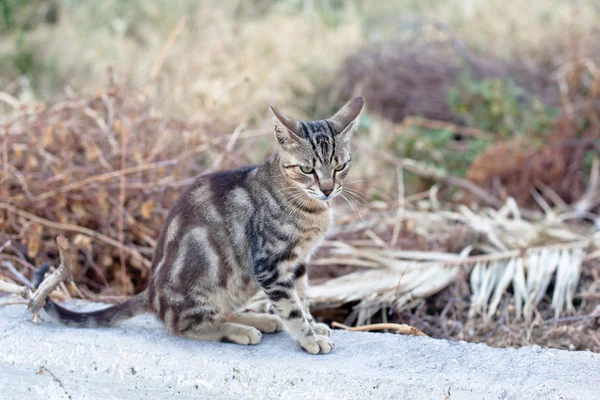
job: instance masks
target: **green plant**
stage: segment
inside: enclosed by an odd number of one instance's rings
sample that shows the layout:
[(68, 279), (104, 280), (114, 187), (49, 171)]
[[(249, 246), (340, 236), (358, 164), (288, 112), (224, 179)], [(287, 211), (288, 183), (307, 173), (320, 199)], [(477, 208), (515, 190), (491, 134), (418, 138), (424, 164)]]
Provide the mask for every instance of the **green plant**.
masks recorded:
[(416, 126), (412, 126), (405, 132), (394, 136), (394, 141), (392, 147), (395, 153), (400, 157), (405, 157), (428, 163), (458, 176), (464, 176), (473, 159), (482, 152), (485, 148), (491, 144), (490, 140), (475, 138), (460, 140), (456, 140), (455, 133), (445, 129), (428, 129)]
[(454, 85), (447, 91), (447, 101), (454, 113), (465, 121), (467, 125), (498, 134), (504, 137), (531, 135), (543, 135), (552, 127), (558, 115), (558, 110), (547, 106), (538, 99), (530, 95), (509, 78), (499, 78), (478, 80), (470, 72), (464, 72), (459, 74)]
[(34, 29), (40, 22), (44, 21), (50, 23), (57, 23), (58, 3), (55, 1), (33, 0), (0, 0), (0, 34), (5, 35), (16, 32), (17, 33)]

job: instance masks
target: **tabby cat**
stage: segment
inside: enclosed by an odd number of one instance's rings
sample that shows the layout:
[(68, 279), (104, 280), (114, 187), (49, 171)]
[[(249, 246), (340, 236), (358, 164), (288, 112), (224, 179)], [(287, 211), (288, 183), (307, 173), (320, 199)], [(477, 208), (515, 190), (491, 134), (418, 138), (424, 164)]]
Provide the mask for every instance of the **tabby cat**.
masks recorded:
[[(68, 325), (82, 327), (99, 327), (110, 326), (143, 312), (154, 312), (173, 334), (198, 340), (227, 341), (245, 345), (259, 343), (262, 332), (277, 332), (285, 327), (302, 348), (312, 354), (329, 353), (334, 346), (330, 338), (331, 331), (325, 324), (317, 323), (311, 315), (307, 298), (307, 261), (332, 224), (331, 200), (342, 192), (342, 183), (350, 168), (350, 138), (357, 125), (357, 119), (365, 102), (359, 97), (350, 101), (330, 119), (318, 121), (296, 121), (271, 107), (275, 124), (274, 132), (279, 151), (262, 164), (201, 176), (182, 194), (169, 212), (154, 253), (152, 271), (147, 289), (124, 303), (93, 312), (72, 312), (48, 300), (44, 309), (56, 319)], [(267, 314), (236, 311), (261, 290), (268, 296), (273, 314)]]

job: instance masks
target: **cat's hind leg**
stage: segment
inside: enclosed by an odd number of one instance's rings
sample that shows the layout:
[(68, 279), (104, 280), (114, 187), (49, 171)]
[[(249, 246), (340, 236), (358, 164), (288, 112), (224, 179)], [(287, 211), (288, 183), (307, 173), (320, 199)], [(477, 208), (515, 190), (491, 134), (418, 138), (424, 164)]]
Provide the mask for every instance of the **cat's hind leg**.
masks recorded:
[(251, 312), (244, 312), (242, 313), (233, 313), (228, 319), (229, 321), (240, 324), (252, 326), (262, 332), (267, 333), (272, 333), (281, 331), (283, 328), (283, 322), (279, 316), (275, 315)]
[(261, 332), (255, 328), (244, 324), (226, 320), (219, 316), (215, 309), (209, 308), (196, 308), (183, 313), (179, 321), (177, 328), (174, 332), (181, 336), (197, 340), (210, 341), (218, 341), (231, 342), (244, 345), (259, 343), (262, 337)]
[(230, 342), (243, 345), (256, 344), (260, 342), (262, 335), (260, 331), (253, 327), (236, 323), (228, 322), (214, 322), (211, 324), (202, 323), (198, 325), (192, 326), (190, 328), (180, 332), (180, 336), (197, 340)]

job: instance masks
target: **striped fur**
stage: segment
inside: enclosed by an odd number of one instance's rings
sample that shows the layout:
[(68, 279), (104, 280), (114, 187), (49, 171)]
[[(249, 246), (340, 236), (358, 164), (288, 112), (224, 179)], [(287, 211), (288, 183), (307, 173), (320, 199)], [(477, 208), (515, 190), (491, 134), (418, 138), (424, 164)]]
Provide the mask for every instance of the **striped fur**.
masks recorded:
[[(201, 340), (220, 340), (252, 345), (260, 341), (262, 332), (275, 332), (285, 327), (294, 339), (309, 353), (328, 353), (333, 347), (328, 326), (316, 322), (310, 314), (307, 296), (307, 263), (312, 253), (326, 234), (332, 221), (330, 200), (341, 193), (342, 182), (349, 170), (350, 158), (349, 140), (363, 105), (362, 97), (351, 101), (329, 120), (300, 122), (285, 116), (273, 108), (276, 138), (281, 150), (262, 164), (201, 176), (182, 194), (169, 213), (159, 238), (153, 259), (153, 266), (147, 290), (125, 303), (92, 313), (75, 313), (48, 301), (45, 309), (60, 321), (76, 326), (109, 326), (138, 313), (148, 311), (155, 313), (173, 334)], [(261, 289), (266, 294), (276, 315), (235, 312)]]

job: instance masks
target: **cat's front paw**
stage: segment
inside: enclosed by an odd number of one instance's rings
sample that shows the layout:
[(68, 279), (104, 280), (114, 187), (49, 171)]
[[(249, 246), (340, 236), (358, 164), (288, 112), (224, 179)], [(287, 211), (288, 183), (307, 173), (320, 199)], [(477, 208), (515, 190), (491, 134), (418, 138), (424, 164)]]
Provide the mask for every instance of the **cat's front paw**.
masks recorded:
[(315, 334), (317, 335), (308, 336), (304, 337), (300, 342), (301, 347), (306, 351), (311, 354), (317, 354), (321, 353), (326, 354), (330, 352), (335, 346), (329, 337), (323, 335)]
[(330, 336), (331, 336), (331, 330), (326, 324), (322, 323), (312, 323), (311, 326), (314, 332), (319, 335)]

